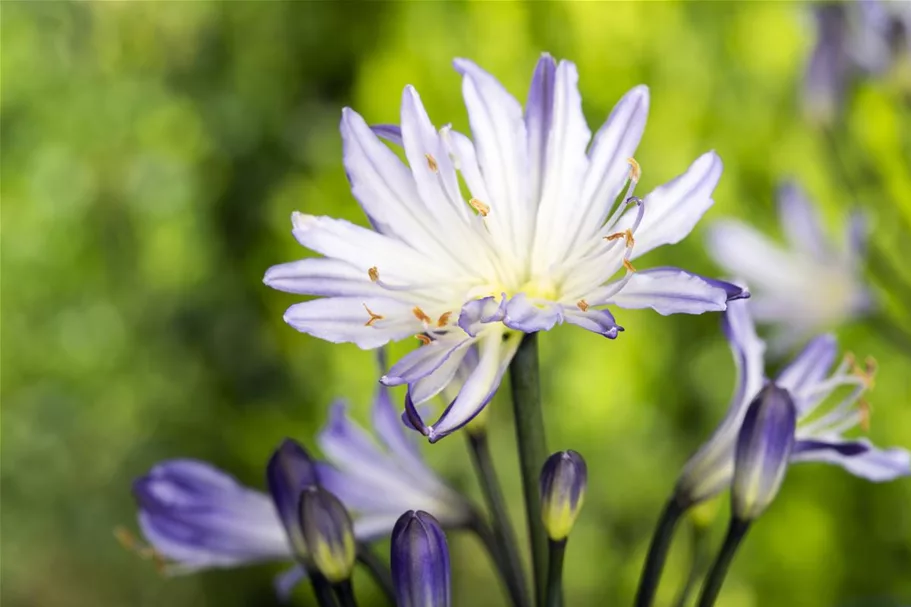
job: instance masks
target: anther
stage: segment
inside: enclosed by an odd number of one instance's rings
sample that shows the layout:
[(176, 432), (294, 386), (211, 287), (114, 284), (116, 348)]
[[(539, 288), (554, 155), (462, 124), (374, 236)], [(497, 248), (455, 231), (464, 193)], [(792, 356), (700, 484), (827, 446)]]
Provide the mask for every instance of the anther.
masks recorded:
[(364, 302), (363, 306), (371, 318), (366, 322), (364, 326), (373, 326), (376, 321), (384, 319), (384, 316), (377, 314), (370, 310), (368, 306)]
[(485, 218), (490, 212), (490, 207), (486, 204), (479, 200), (475, 198), (471, 198), (468, 202), (471, 207), (478, 212), (478, 214)]
[(415, 338), (422, 342), (422, 345), (429, 345), (432, 341), (432, 340), (428, 335), (424, 334), (417, 334), (416, 333)]
[(429, 168), (432, 173), (437, 173), (439, 169), (438, 164), (435, 158), (430, 153), (426, 153), (425, 156)]
[(625, 244), (626, 248), (631, 248), (635, 245), (635, 240), (631, 229), (627, 228), (625, 231), (621, 232), (614, 233), (604, 237), (605, 240), (609, 241), (613, 241), (621, 238), (625, 238)]
[(415, 306), (412, 311), (416, 318), (422, 322), (428, 324), (433, 322), (431, 318), (419, 307)]
[(451, 310), (442, 314), (437, 321), (437, 326), (441, 328), (446, 326), (452, 314)]
[(377, 282), (379, 279), (379, 274), (378, 269), (375, 265), (374, 267), (369, 268), (368, 273), (369, 277), (372, 282)]
[(636, 272), (635, 268), (629, 260), (624, 258), (623, 262), (623, 266), (630, 272)]
[(641, 175), (641, 168), (639, 164), (633, 157), (629, 157), (627, 160), (630, 166), (630, 179), (634, 182), (638, 183), (640, 179)]
[(589, 309), (590, 305), (583, 299), (576, 304), (579, 309), (584, 312), (585, 312)]

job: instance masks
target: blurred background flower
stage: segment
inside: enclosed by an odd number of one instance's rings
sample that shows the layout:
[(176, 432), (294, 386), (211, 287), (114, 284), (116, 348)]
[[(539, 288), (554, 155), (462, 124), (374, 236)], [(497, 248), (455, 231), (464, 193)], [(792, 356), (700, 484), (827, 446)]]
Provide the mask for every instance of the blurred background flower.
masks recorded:
[[(450, 58), (465, 55), (497, 74), (513, 95), (524, 95), (530, 68), (544, 49), (577, 62), (586, 119), (599, 125), (622, 93), (641, 83), (650, 87), (649, 126), (637, 151), (643, 193), (670, 179), (705, 149), (716, 149), (726, 165), (707, 221), (732, 216), (776, 236), (775, 186), (786, 175), (799, 178), (831, 234), (855, 204), (866, 214), (879, 265), (869, 277), (875, 297), (894, 316), (908, 320), (911, 207), (911, 116), (899, 91), (876, 80), (857, 83), (836, 134), (855, 189), (847, 190), (830, 155), (830, 143), (802, 119), (797, 95), (816, 35), (803, 6), (789, 3), (707, 4), (640, 3), (380, 3), (357, 6), (328, 3), (197, 3), (4, 3), (0, 25), (2, 256), (2, 570), (4, 604), (20, 606), (182, 605), (230, 607), (274, 602), (271, 565), (163, 580), (151, 564), (119, 547), (111, 530), (134, 519), (130, 481), (164, 458), (189, 457), (210, 461), (248, 486), (261, 486), (262, 465), (282, 436), (309, 440), (329, 414), (324, 404), (341, 393), (357, 404), (350, 413), (365, 425), (376, 379), (371, 353), (302, 336), (281, 321), (282, 312), (299, 298), (263, 287), (262, 269), (301, 254), (288, 234), (288, 209), (363, 221), (343, 173), (338, 125), (342, 106), (356, 107), (370, 123), (396, 123), (401, 87), (413, 83), (432, 115), (451, 118), (455, 129), (469, 129)], [(630, 602), (655, 519), (684, 461), (712, 432), (735, 381), (717, 316), (664, 318), (647, 311), (625, 311), (626, 334), (612, 343), (583, 331), (554, 331), (541, 337), (545, 412), (551, 448), (585, 452), (589, 475), (585, 509), (575, 525), (564, 578), (568, 605)], [(741, 607), (769, 604), (888, 606), (911, 600), (911, 488), (906, 480), (872, 486), (831, 466), (794, 466), (760, 533), (751, 534), (725, 584), (719, 604)], [(904, 355), (862, 321), (838, 330), (841, 347), (874, 355), (881, 364), (871, 402), (889, 404), (869, 433), (876, 444), (911, 444), (911, 389)], [(501, 605), (503, 595), (475, 540), (454, 533), (450, 545), (455, 605)], [(514, 517), (521, 515), (508, 405), (489, 408), (492, 444)], [(463, 441), (453, 438), (425, 450), (434, 467), (455, 486), (477, 495)], [(698, 226), (693, 237), (670, 249), (655, 250), (648, 262), (719, 275), (702, 248), (706, 230)], [(687, 545), (681, 540), (671, 553), (656, 604), (670, 603), (688, 570)], [(385, 604), (365, 573), (354, 575), (365, 605)], [(303, 586), (293, 597), (304, 605), (311, 597)]]

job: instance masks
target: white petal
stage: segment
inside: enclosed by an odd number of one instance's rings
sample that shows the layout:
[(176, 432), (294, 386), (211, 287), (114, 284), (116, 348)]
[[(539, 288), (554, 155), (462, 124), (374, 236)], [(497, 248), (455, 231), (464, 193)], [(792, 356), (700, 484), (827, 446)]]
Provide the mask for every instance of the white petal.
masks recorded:
[(530, 195), (532, 200), (540, 200), (547, 158), (547, 148), (552, 125), (556, 63), (549, 54), (544, 53), (537, 63), (532, 80), (525, 111), (525, 121), (528, 140)]
[(336, 296), (395, 296), (394, 292), (387, 292), (371, 281), (365, 272), (345, 262), (333, 259), (321, 258), (307, 258), (270, 267), (265, 274), (264, 283), (272, 288), (286, 292), (305, 295)]
[(720, 311), (726, 309), (727, 295), (726, 290), (697, 276), (678, 269), (672, 268), (638, 272), (632, 275), (626, 285), (607, 302), (625, 308), (637, 309), (651, 307), (660, 314), (667, 315), (679, 313), (700, 314), (709, 311)]
[[(285, 321), (297, 330), (334, 343), (354, 343), (363, 349), (372, 349), (393, 341), (399, 340), (423, 330), (422, 326), (413, 315), (409, 304), (387, 298), (328, 297), (296, 304), (288, 308), (284, 316)], [(370, 312), (383, 318), (374, 321), (370, 327), (365, 324), (371, 319)]]

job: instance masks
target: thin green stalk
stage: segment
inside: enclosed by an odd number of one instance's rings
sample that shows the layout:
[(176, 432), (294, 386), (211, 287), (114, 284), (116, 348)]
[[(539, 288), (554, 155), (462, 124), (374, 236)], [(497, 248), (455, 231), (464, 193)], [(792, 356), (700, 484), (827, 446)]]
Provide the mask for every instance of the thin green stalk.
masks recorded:
[(357, 603), (355, 597), (352, 584), (350, 579), (332, 585), (341, 607), (357, 607)]
[(390, 601), (394, 604), (395, 600), (394, 589), (390, 569), (366, 544), (359, 544), (357, 548), (357, 559), (359, 563), (365, 567)]
[(565, 539), (561, 541), (549, 540), (549, 561), (547, 585), (547, 592), (546, 607), (562, 607), (564, 603), (562, 580), (563, 565), (567, 540)]
[(540, 472), (547, 455), (540, 393), (537, 336), (533, 333), (524, 336), (510, 365), (511, 386), (517, 442), (522, 479), (528, 529), (531, 546), (536, 605), (543, 605), (546, 588), (548, 541), (541, 520), (541, 509), (538, 485)]
[(749, 529), (749, 522), (732, 518), (722, 547), (714, 562), (703, 586), (700, 598), (697, 607), (710, 607), (714, 605), (723, 583), (727, 572), (738, 547)]
[(665, 506), (662, 512), (652, 537), (634, 603), (635, 607), (651, 607), (660, 579), (676, 526), (687, 508), (681, 506), (675, 498), (671, 498)]
[(471, 430), (467, 432), (472, 459), (492, 521), (492, 531), (495, 542), (492, 548), (496, 551), (490, 555), (495, 560), (499, 560), (499, 566), (514, 606), (523, 607), (528, 606), (527, 588), (517, 541), (507, 510), (505, 500), (498, 481), (490, 452), (487, 433), (483, 430)]
[(685, 582), (679, 591), (678, 596), (675, 602), (675, 607), (685, 607), (699, 579), (706, 567), (708, 558), (707, 549), (708, 530), (706, 526), (691, 523), (691, 560), (689, 573)]
[(307, 572), (317, 601), (320, 607), (337, 607), (336, 599), (333, 594), (332, 586), (324, 576), (313, 568), (308, 568)]

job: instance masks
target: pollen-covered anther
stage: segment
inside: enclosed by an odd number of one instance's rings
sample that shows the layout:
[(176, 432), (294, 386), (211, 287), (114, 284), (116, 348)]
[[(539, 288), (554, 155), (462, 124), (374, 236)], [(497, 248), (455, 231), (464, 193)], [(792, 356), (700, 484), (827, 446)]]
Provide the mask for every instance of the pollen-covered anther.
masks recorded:
[(625, 240), (625, 244), (626, 248), (631, 248), (635, 245), (635, 240), (631, 229), (628, 228), (622, 232), (613, 233), (603, 238), (608, 241), (613, 241), (622, 238)]
[(369, 278), (373, 282), (377, 282), (379, 279), (379, 274), (378, 269), (375, 265), (374, 267), (369, 268), (368, 273)]
[(585, 312), (589, 309), (590, 305), (583, 299), (579, 301), (578, 301), (576, 305), (581, 311)]
[(633, 157), (629, 157), (627, 160), (630, 166), (630, 179), (634, 182), (638, 183), (641, 177), (641, 169), (640, 165)]
[(858, 401), (858, 407), (860, 415), (860, 425), (862, 430), (867, 433), (870, 431), (870, 425), (872, 413), (872, 406), (863, 398)]
[(370, 310), (366, 304), (362, 304), (365, 309), (370, 316), (369, 320), (365, 324), (365, 326), (373, 326), (376, 321), (384, 319), (384, 316), (377, 314)]
[(446, 326), (448, 323), (452, 314), (450, 310), (440, 315), (437, 321), (437, 326), (441, 328)]
[(630, 261), (628, 260), (630, 259), (624, 259), (623, 262), (623, 266), (630, 272), (635, 272), (637, 271)]
[(490, 211), (490, 207), (486, 204), (476, 198), (472, 198), (468, 201), (469, 205), (483, 217), (486, 217)]
[(415, 306), (412, 311), (415, 317), (422, 322), (426, 324), (430, 324), (434, 321), (421, 309), (422, 308)]
[(433, 155), (426, 153), (425, 156), (429, 168), (431, 172), (436, 173), (440, 170), (437, 162)]
[(428, 345), (433, 342), (432, 341), (432, 340), (428, 335), (424, 334), (417, 334), (416, 333), (415, 338), (422, 342), (422, 345)]

